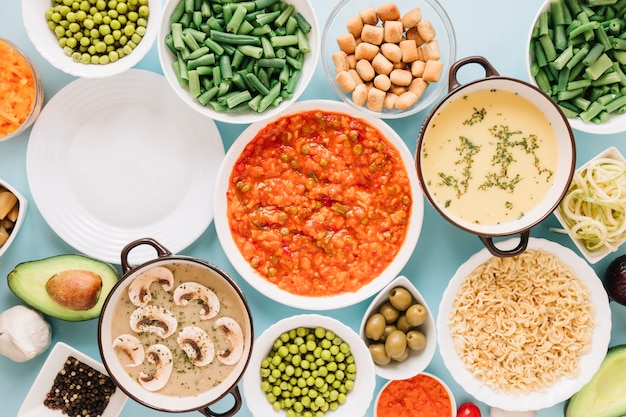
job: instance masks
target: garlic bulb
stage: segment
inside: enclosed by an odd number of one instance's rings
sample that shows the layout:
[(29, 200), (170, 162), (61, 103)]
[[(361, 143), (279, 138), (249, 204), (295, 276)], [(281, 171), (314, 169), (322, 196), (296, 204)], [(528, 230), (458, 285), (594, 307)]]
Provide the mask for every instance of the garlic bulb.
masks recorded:
[(0, 314), (0, 355), (6, 356), (12, 360), (18, 362), (23, 362), (31, 359), (42, 353), (50, 346), (51, 340), (51, 326), (40, 313), (28, 307), (21, 305), (17, 305), (6, 310)]

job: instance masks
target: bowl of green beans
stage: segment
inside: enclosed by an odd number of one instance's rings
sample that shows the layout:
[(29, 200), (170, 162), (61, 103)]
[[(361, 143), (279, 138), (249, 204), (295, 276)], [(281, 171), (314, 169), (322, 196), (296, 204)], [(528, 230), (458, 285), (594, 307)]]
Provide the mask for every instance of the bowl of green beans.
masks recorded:
[(555, 101), (567, 117), (572, 128), (582, 132), (597, 134), (612, 134), (626, 131), (626, 34), (626, 21), (623, 17), (624, 1), (609, 2), (598, 0), (546, 0), (538, 10), (528, 37), (527, 69), (529, 79)]
[(257, 338), (243, 382), (244, 397), (247, 406), (255, 417), (303, 415), (328, 416), (342, 416), (361, 417), (366, 413), (374, 396), (376, 381), (373, 361), (365, 344), (356, 332), (343, 323), (332, 317), (315, 314), (304, 314), (285, 318), (272, 325)]
[(215, 0), (168, 0), (163, 13), (157, 40), (157, 47), (161, 67), (168, 82), (181, 99), (195, 110), (215, 120), (236, 124), (247, 124), (272, 117), (297, 100), (305, 90), (315, 71), (319, 53), (319, 33), (317, 20), (310, 0), (258, 0), (247, 2), (223, 2)]
[(151, 49), (157, 35), (161, 11), (161, 0), (22, 0), (22, 16), (28, 36), (38, 52), (54, 67), (72, 76), (87, 78), (102, 78), (119, 74), (133, 67), (142, 60)]

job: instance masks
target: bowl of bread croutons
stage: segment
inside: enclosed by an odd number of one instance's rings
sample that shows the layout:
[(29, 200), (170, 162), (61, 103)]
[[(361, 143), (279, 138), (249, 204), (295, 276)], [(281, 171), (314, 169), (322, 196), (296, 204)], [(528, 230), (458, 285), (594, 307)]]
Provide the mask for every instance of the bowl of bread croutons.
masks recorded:
[(321, 59), (325, 73), (332, 88), (343, 101), (370, 116), (381, 118), (400, 118), (414, 114), (433, 104), (445, 90), (449, 65), (455, 61), (456, 43), (454, 28), (444, 8), (435, 0), (401, 0), (393, 2), (366, 0), (343, 0), (335, 7), (325, 25), (322, 35)]

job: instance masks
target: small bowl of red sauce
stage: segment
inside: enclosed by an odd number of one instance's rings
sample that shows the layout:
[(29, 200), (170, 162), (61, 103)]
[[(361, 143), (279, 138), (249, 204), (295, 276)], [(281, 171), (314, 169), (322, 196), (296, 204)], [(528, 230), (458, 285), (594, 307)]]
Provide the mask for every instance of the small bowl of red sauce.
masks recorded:
[(424, 372), (407, 379), (397, 380), (392, 380), (385, 384), (376, 398), (374, 409), (374, 417), (406, 417), (419, 415), (425, 417), (457, 417), (456, 401), (449, 387), (439, 378), (429, 373)]
[(365, 119), (361, 113), (342, 102), (327, 100), (312, 100), (295, 103), (287, 110), (267, 121), (256, 122), (245, 129), (229, 149), (219, 170), (215, 193), (215, 224), (217, 235), (226, 255), (239, 274), (255, 289), (279, 303), (307, 310), (329, 310), (353, 305), (376, 294), (400, 273), (415, 249), (423, 220), (423, 195), (418, 183), (412, 153), (394, 130), (379, 119)]

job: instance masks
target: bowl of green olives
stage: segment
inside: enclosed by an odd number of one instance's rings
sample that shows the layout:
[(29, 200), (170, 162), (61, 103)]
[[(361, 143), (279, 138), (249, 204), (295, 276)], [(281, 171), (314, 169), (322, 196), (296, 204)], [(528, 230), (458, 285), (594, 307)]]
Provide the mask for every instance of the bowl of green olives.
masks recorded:
[(406, 379), (420, 373), (430, 364), (436, 349), (436, 329), (434, 317), (423, 296), (406, 276), (398, 276), (379, 292), (370, 304), (363, 317), (360, 328), (360, 336), (367, 346), (374, 363), (376, 375), (389, 380)]
[(157, 36), (161, 12), (161, 0), (95, 0), (91, 1), (71, 0), (22, 0), (22, 18), (29, 38), (39, 53), (54, 67), (70, 75), (85, 78), (101, 78), (119, 74), (133, 67), (141, 61), (152, 48)]

